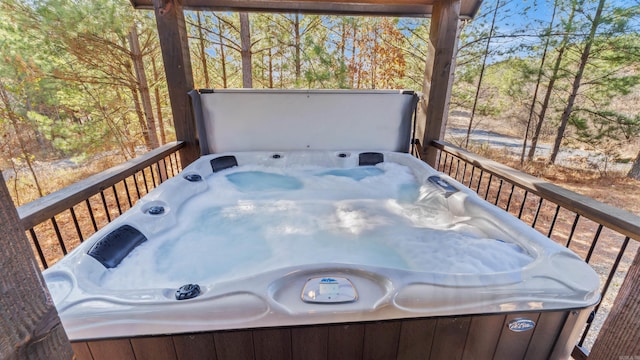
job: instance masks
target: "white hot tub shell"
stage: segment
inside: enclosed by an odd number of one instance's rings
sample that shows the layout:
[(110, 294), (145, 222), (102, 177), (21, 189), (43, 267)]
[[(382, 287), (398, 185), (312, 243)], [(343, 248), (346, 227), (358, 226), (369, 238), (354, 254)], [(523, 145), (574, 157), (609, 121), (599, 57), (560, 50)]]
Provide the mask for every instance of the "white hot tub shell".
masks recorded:
[[(464, 340), (460, 353), (470, 358), (487, 358), (472, 350), (489, 331), (498, 334), (488, 343), (493, 355), (519, 353), (511, 348), (524, 342), (514, 337), (528, 338), (521, 356), (563, 358), (569, 355), (581, 327), (599, 298), (599, 279), (595, 272), (575, 254), (547, 238), (506, 212), (480, 199), (475, 193), (401, 150), (408, 147), (409, 126), (405, 125), (415, 101), (405, 93), (383, 93), (400, 99), (401, 118), (395, 126), (404, 135), (383, 136), (390, 131), (382, 126), (373, 144), (359, 143), (363, 149), (325, 149), (339, 144), (304, 137), (265, 149), (226, 149), (238, 146), (224, 138), (208, 137), (206, 154), (147, 195), (134, 206), (43, 273), (70, 340), (89, 344), (99, 339), (273, 328), (297, 329), (335, 324), (382, 324), (399, 320), (398, 333), (413, 319), (460, 319), (468, 325), (459, 329)], [(194, 298), (180, 299), (179, 286), (197, 283), (200, 292)], [(180, 276), (174, 270), (185, 256), (185, 271)], [(206, 124), (222, 118), (212, 110)], [(495, 317), (494, 328), (477, 327)], [(276, 93), (276, 97), (291, 101), (291, 94)], [(397, 345), (396, 356), (409, 346)], [(271, 93), (256, 92), (269, 100)], [(234, 98), (245, 93), (229, 92)], [(307, 98), (312, 92), (296, 93)], [(548, 313), (554, 320), (543, 320)]]

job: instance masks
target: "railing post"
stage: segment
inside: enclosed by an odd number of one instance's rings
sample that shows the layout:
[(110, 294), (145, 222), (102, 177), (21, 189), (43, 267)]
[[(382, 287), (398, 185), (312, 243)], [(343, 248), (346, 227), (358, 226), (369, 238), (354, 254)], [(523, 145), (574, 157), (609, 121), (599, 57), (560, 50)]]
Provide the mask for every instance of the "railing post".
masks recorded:
[(597, 338), (589, 355), (589, 360), (593, 359), (640, 360), (640, 251), (637, 251), (636, 255), (618, 294), (615, 300), (612, 308)]
[(430, 29), (430, 36), (423, 88), (424, 97), (419, 103), (418, 136), (422, 135), (423, 152), (421, 158), (429, 164), (435, 167), (437, 159), (438, 150), (430, 145), (432, 140), (443, 140), (447, 119), (454, 71), (460, 20), (459, 21), (461, 0), (444, 0), (434, 3)]
[(16, 210), (3, 178), (0, 174), (0, 272), (2, 276), (0, 287), (2, 294), (0, 298), (0, 328), (3, 332), (0, 336), (0, 359), (70, 359), (74, 355), (49, 293), (40, 273)]
[(173, 0), (153, 0), (156, 17), (156, 21), (165, 70), (177, 141), (185, 141), (185, 147), (179, 151), (183, 168), (197, 159), (200, 154), (196, 131), (195, 123), (188, 94), (194, 87), (194, 83), (188, 44), (188, 36), (181, 1)]

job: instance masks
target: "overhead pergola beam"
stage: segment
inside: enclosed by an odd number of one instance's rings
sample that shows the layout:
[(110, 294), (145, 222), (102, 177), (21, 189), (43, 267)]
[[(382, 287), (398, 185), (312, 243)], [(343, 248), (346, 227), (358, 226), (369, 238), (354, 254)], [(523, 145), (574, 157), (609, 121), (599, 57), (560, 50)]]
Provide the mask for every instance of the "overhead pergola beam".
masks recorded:
[[(184, 0), (180, 1), (182, 9), (201, 11), (257, 11), (291, 13), (311, 13), (345, 15), (405, 16), (408, 17), (427, 17), (431, 15), (434, 7), (441, 0), (336, 0), (332, 1), (306, 0)], [(481, 2), (480, 0), (462, 0), (460, 6), (460, 18), (473, 18), (477, 12)], [(153, 0), (131, 0), (132, 5), (139, 9), (154, 9)], [(173, 1), (163, 0), (165, 4)]]

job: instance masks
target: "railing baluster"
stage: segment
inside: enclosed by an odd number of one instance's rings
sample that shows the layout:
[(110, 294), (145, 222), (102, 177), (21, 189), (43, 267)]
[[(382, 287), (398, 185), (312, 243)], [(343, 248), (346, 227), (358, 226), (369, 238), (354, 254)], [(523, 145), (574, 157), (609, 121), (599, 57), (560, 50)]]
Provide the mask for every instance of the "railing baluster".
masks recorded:
[(91, 221), (94, 229), (94, 233), (98, 231), (98, 228), (91, 204), (90, 203), (89, 199), (88, 197), (85, 201), (87, 207), (88, 213), (89, 211)]
[(534, 228), (537, 222), (541, 208), (544, 198), (540, 197), (536, 211), (534, 217), (531, 227)]
[(480, 173), (476, 189), (476, 193), (479, 195), (481, 193), (479, 193), (482, 180), (484, 173), (485, 172), (481, 169), (480, 168)]
[(163, 158), (161, 159), (163, 166), (161, 171), (160, 164), (160, 162), (157, 163), (158, 169), (160, 176), (160, 181), (161, 183), (167, 180), (168, 178), (168, 171), (165, 159)]
[(456, 158), (457, 162), (456, 166), (456, 170), (455, 174), (454, 179), (458, 179), (458, 175), (460, 163), (460, 160), (461, 162), (460, 158)]
[(487, 186), (485, 190), (485, 195), (484, 197), (485, 201), (487, 200), (490, 192), (490, 189), (493, 177), (493, 174), (490, 173), (489, 178), (487, 184)]
[(154, 169), (153, 168), (153, 164), (148, 167), (148, 168), (151, 175), (153, 188), (157, 187), (157, 182)]
[(512, 184), (510, 193), (508, 199), (506, 207), (506, 211), (509, 212), (510, 207), (515, 187), (515, 184)]
[(74, 210), (74, 209), (73, 205), (69, 210), (70, 210), (75, 228), (80, 242), (83, 242), (84, 240), (78, 221), (76, 214)]
[(144, 169), (142, 169), (141, 174), (142, 172), (143, 181), (145, 189), (145, 194), (148, 194), (149, 192), (148, 184), (147, 182), (147, 178)]
[(122, 209), (120, 204), (119, 199), (117, 192), (117, 190), (114, 183), (114, 185), (112, 185), (112, 190), (114, 194), (114, 198), (117, 205), (117, 207), (119, 215), (122, 215)]
[(172, 177), (176, 175), (176, 173), (177, 165), (174, 165), (174, 161), (175, 157), (172, 155), (175, 155), (173, 154), (169, 156), (169, 159), (172, 171)]
[(32, 228), (28, 230), (30, 234), (40, 260), (42, 265), (43, 265), (44, 270), (48, 268), (48, 262), (47, 262), (39, 242), (39, 240), (35, 232), (34, 228)]
[(520, 209), (518, 215), (518, 219), (521, 219), (522, 217), (523, 212), (527, 198), (527, 197), (529, 193), (528, 191), (525, 191), (522, 203), (521, 202)]
[(592, 255), (596, 246), (602, 230), (604, 226), (600, 223), (597, 230), (589, 250), (585, 259), (586, 262), (589, 263)]
[(123, 180), (125, 191), (127, 196), (127, 200), (128, 202), (129, 208), (133, 207), (133, 203), (132, 203), (130, 191), (126, 180), (128, 179), (128, 178)]
[(556, 207), (555, 213), (551, 222), (547, 236), (547, 237), (551, 238), (552, 233), (555, 226), (555, 224), (559, 214), (559, 212), (561, 208), (558, 204)]
[(67, 254), (67, 250), (63, 240), (63, 238), (59, 228), (57, 222), (53, 216), (51, 220), (52, 223), (55, 231), (58, 242), (63, 253), (65, 255)]
[(103, 206), (109, 223), (112, 221), (109, 209), (108, 208), (106, 200), (104, 193), (104, 191), (100, 191), (100, 193), (102, 201)]
[[(466, 174), (467, 168), (467, 164), (465, 161), (462, 172), (462, 177), (460, 181), (461, 184), (465, 185), (464, 182)], [(456, 176), (457, 178), (457, 173)]]
[(501, 193), (502, 188), (504, 181), (503, 179), (500, 179), (499, 187), (497, 193), (494, 204), (495, 205), (497, 206), (498, 204)]
[(579, 220), (580, 219), (580, 215), (578, 214), (576, 214), (574, 221), (572, 225), (571, 230), (566, 243), (565, 247), (569, 247)]
[(133, 176), (135, 187), (138, 201), (141, 198), (139, 186), (138, 173), (140, 172), (135, 172)]
[(452, 170), (453, 164), (454, 156), (451, 156), (450, 158), (449, 167), (447, 173), (450, 176), (452, 174)]

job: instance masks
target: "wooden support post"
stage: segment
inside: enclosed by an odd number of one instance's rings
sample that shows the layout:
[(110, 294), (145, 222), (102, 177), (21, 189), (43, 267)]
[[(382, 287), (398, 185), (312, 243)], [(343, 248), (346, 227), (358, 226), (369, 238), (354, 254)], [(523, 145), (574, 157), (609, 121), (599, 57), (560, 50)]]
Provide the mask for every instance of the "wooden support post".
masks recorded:
[(38, 266), (13, 202), (10, 196), (3, 178), (0, 174), (0, 275), (0, 342), (0, 359), (71, 359), (73, 355), (72, 350)]
[(185, 141), (185, 146), (180, 152), (182, 167), (186, 166), (198, 158), (200, 153), (196, 129), (188, 92), (194, 88), (194, 84), (184, 15), (180, 1), (172, 0), (153, 0), (154, 8), (168, 87), (177, 141)]
[(418, 136), (422, 134), (423, 153), (422, 158), (433, 167), (436, 163), (438, 150), (428, 145), (432, 140), (443, 140), (448, 115), (451, 91), (455, 66), (455, 57), (457, 53), (457, 43), (460, 25), (460, 0), (443, 0), (434, 3), (430, 29), (430, 37), (428, 53), (425, 69), (425, 77), (423, 87), (424, 99), (419, 103)]
[(622, 285), (611, 310), (593, 346), (588, 358), (591, 360), (606, 359), (629, 360), (640, 360), (640, 249), (636, 254), (633, 262)]

